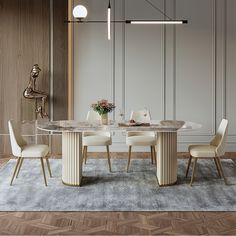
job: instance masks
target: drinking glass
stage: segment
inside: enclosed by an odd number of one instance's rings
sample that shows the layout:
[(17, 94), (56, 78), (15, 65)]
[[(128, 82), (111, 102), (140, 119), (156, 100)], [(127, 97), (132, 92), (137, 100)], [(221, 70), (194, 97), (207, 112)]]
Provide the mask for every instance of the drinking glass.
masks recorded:
[(146, 118), (148, 114), (148, 110), (147, 107), (144, 107), (144, 117)]
[(123, 121), (124, 117), (124, 112), (123, 108), (119, 108), (119, 113), (120, 121)]

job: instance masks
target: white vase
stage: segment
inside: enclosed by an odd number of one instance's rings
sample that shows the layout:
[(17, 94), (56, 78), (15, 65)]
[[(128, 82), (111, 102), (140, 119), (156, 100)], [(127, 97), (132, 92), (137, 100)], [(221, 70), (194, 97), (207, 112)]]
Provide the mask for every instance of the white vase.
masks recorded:
[(104, 114), (102, 114), (100, 115), (101, 119), (101, 124), (104, 125), (108, 125), (108, 113)]

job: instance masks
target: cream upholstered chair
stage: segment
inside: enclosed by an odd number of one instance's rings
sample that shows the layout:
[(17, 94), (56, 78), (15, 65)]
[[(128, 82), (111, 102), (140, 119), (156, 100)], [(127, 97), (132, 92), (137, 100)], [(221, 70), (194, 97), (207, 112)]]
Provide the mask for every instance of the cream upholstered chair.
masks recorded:
[(190, 165), (192, 161), (192, 159), (194, 159), (193, 164), (192, 175), (190, 185), (192, 186), (193, 181), (196, 170), (197, 160), (200, 159), (213, 159), (215, 163), (219, 176), (224, 178), (225, 185), (226, 183), (227, 185), (227, 180), (224, 174), (220, 158), (222, 156), (225, 154), (225, 146), (226, 138), (228, 130), (228, 120), (224, 119), (223, 119), (217, 131), (216, 135), (210, 143), (209, 145), (190, 145), (189, 148), (190, 157), (188, 163), (186, 174), (186, 178), (188, 175), (188, 173)]
[(43, 158), (45, 158), (50, 176), (51, 177), (52, 176), (49, 161), (47, 155), (49, 151), (49, 149), (48, 145), (38, 144), (31, 144), (27, 145), (26, 141), (23, 139), (20, 133), (19, 127), (17, 127), (17, 126), (13, 120), (9, 120), (8, 123), (10, 138), (11, 146), (13, 155), (18, 158), (17, 161), (10, 184), (11, 186), (15, 177), (17, 178), (19, 174), (22, 165), (25, 158), (30, 159), (36, 159), (36, 158), (40, 159), (43, 172), (44, 180), (46, 187), (47, 183), (45, 171)]
[[(84, 162), (86, 165), (87, 157), (87, 152), (88, 146), (106, 146), (108, 162), (109, 167), (109, 171), (111, 172), (111, 168), (110, 155), (109, 147), (112, 143), (112, 140), (110, 132), (100, 131), (93, 131), (95, 132), (90, 131), (88, 132), (84, 132), (83, 135), (83, 156)], [(100, 116), (97, 112), (93, 111), (89, 111), (86, 119), (89, 122), (100, 122)]]
[[(129, 147), (128, 161), (127, 168), (127, 172), (128, 172), (130, 164), (131, 156), (132, 146), (150, 146), (151, 154), (151, 159), (153, 165), (153, 158), (156, 164), (156, 153), (155, 146), (157, 143), (157, 138), (155, 132), (151, 131), (143, 131), (145, 132), (137, 131), (128, 131), (127, 134), (126, 139), (126, 143)], [(151, 118), (150, 113), (149, 111), (145, 110), (141, 110), (139, 111), (132, 111), (131, 113), (130, 120), (134, 120), (135, 122), (150, 123)]]

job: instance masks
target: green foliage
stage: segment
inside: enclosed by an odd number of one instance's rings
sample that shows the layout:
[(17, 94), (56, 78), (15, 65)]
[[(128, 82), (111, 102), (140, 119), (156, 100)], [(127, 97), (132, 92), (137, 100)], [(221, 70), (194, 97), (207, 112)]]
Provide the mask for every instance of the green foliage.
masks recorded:
[(106, 100), (101, 100), (96, 103), (91, 105), (91, 106), (93, 109), (95, 111), (99, 113), (99, 115), (105, 114), (111, 112), (115, 107), (116, 106), (112, 103), (110, 103)]

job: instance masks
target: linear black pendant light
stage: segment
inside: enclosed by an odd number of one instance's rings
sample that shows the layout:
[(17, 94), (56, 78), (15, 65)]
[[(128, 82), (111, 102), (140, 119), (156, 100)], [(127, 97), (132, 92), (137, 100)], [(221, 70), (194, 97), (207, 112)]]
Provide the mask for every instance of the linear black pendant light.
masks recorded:
[(179, 20), (173, 19), (170, 17), (164, 12), (159, 8), (150, 1), (152, 0), (143, 0), (146, 2), (152, 7), (159, 12), (164, 16), (164, 19), (160, 20), (150, 19), (135, 19), (119, 20), (115, 20), (111, 21), (111, 4), (110, 0), (109, 0), (108, 4), (107, 13), (107, 21), (97, 20), (88, 21), (84, 20), (86, 18), (87, 14), (87, 10), (84, 6), (80, 5), (77, 5), (73, 10), (73, 15), (76, 20), (68, 21), (70, 20), (64, 21), (67, 23), (107, 23), (108, 31), (108, 40), (112, 39), (111, 38), (111, 23), (116, 23), (137, 24), (143, 25), (147, 24), (151, 25), (158, 24), (167, 24), (165, 25), (174, 24), (186, 24), (189, 22), (186, 20)]

